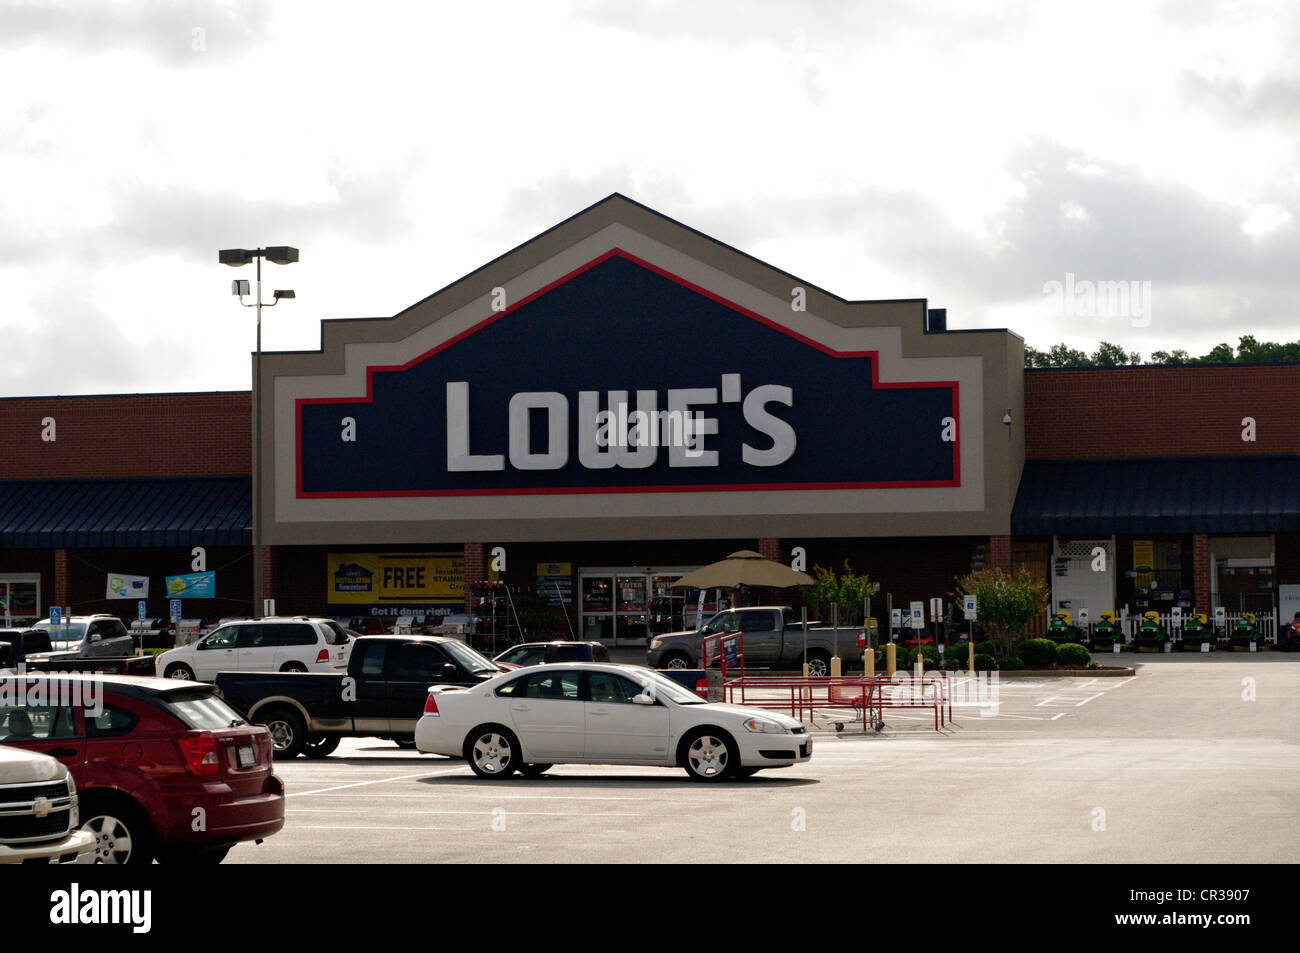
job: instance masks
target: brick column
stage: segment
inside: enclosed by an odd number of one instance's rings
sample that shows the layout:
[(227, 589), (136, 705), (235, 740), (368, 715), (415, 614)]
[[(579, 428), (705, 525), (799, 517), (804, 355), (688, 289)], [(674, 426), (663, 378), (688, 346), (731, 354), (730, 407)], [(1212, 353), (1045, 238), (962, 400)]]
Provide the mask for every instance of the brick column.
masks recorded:
[(780, 540), (776, 538), (760, 538), (758, 541), (758, 551), (764, 558), (778, 562), (785, 562), (782, 558)]
[(989, 536), (985, 564), (986, 568), (999, 568), (1008, 574), (1012, 572), (1011, 547), (1011, 540), (1009, 535)]
[(480, 543), (465, 543), (463, 547), (464, 553), (464, 567), (463, 571), (464, 587), (465, 612), (472, 613), (476, 601), (471, 592), (471, 586), (486, 579), (486, 565), (484, 553), (484, 545)]
[(69, 606), (68, 575), (68, 553), (66, 549), (59, 548), (54, 553), (54, 588), (52, 605), (64, 607)]
[(1194, 611), (1205, 612), (1212, 620), (1213, 616), (1213, 608), (1211, 604), (1211, 570), (1208, 543), (1208, 534), (1193, 534), (1193, 553)]
[[(262, 590), (264, 599), (277, 599), (277, 580), (275, 548), (265, 545), (262, 549)], [(308, 607), (298, 607), (282, 606), (277, 603), (276, 614), (281, 615), (308, 611)], [(254, 616), (262, 616), (262, 606), (254, 606)]]

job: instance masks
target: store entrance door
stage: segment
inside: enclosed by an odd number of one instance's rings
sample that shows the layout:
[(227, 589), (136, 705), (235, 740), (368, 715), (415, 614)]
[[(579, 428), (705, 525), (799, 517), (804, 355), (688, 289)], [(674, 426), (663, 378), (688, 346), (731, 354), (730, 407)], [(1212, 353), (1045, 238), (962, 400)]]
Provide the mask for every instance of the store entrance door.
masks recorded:
[[(598, 641), (611, 646), (644, 646), (651, 635), (688, 628), (693, 623), (699, 595), (699, 590), (670, 588), (672, 583), (697, 567), (588, 567), (579, 569), (581, 639)], [(716, 611), (714, 604), (710, 602), (705, 609)], [(714, 599), (714, 593), (710, 591), (707, 598)]]

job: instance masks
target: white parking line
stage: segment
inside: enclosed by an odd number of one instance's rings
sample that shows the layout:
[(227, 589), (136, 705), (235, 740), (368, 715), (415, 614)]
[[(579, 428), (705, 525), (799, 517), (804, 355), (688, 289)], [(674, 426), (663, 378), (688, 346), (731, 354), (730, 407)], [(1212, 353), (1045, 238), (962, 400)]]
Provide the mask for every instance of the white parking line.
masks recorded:
[(1101, 697), (1105, 692), (1099, 692), (1081, 701), (1077, 702), (1075, 707), (1080, 707), (1097, 698)]
[(458, 768), (436, 772), (423, 771), (419, 773), (351, 783), (311, 791), (287, 793), (284, 797), (293, 797), (320, 794), (332, 791), (374, 784), (429, 777), (435, 777), (464, 771), (463, 766)]
[(1037, 703), (1034, 707), (1041, 707), (1046, 705), (1052, 702), (1057, 700), (1060, 696), (1051, 696)]

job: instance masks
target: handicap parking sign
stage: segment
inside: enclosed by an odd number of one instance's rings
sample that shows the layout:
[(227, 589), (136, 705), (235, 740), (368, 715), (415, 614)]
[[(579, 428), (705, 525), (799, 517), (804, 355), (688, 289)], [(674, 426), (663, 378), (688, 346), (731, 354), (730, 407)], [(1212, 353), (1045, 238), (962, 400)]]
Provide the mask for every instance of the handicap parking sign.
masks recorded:
[(59, 624), (61, 621), (62, 615), (60, 607), (55, 606), (50, 608), (50, 620), (52, 624)]

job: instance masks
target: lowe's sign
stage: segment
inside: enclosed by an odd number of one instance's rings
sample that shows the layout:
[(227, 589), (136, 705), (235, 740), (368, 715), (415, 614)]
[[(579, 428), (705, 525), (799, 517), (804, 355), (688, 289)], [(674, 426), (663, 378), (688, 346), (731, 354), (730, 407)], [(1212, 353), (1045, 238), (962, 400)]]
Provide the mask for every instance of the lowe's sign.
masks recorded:
[(350, 397), (306, 397), (296, 400), (297, 498), (680, 491), (731, 489), (757, 490), (960, 486), (958, 384), (954, 381), (881, 382), (877, 351), (835, 351), (622, 251), (610, 252), (401, 365), (367, 367), (366, 392)]

